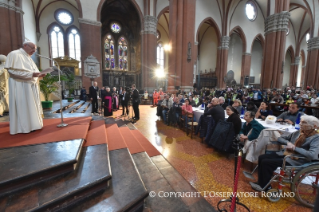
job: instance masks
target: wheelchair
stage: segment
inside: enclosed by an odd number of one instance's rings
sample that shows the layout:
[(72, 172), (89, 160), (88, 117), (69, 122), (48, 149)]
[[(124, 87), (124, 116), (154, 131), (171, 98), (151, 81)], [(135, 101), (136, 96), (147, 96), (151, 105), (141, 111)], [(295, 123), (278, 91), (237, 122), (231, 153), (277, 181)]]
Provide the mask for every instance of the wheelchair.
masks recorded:
[(286, 166), (286, 158), (299, 159), (307, 159), (304, 157), (292, 155), (289, 155), (284, 158), (282, 167), (280, 168), (279, 172), (275, 170), (274, 175), (269, 182), (263, 189), (264, 192), (268, 188), (271, 183), (278, 183), (278, 189), (272, 188), (266, 192), (266, 196), (270, 202), (278, 202), (281, 197), (285, 196), (282, 191), (283, 187), (290, 186), (291, 192), (295, 193), (294, 194), (294, 198), (304, 206), (313, 208), (314, 206), (317, 193), (319, 190), (319, 161), (313, 161), (304, 164), (300, 166)]

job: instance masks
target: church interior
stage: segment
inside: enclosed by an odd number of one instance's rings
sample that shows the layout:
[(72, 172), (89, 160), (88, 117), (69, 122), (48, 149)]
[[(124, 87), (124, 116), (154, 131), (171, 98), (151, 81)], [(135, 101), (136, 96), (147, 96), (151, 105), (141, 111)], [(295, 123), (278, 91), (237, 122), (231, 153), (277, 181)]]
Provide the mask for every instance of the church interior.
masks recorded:
[[(162, 89), (165, 94), (175, 94), (181, 90), (188, 94), (203, 89), (253, 88), (261, 90), (274, 89), (281, 92), (293, 87), (298, 91), (307, 90), (309, 86), (317, 93), (319, 89), (319, 22), (319, 1), (315, 0), (0, 0), (0, 211), (155, 211), (217, 211), (223, 206), (222, 199), (229, 199), (234, 187), (234, 170), (236, 166), (234, 154), (227, 154), (210, 147), (198, 136), (181, 127), (168, 126), (158, 114), (151, 97), (155, 89)], [(26, 40), (36, 44), (36, 51), (31, 57), (40, 71), (56, 65), (65, 79), (58, 85), (49, 81), (39, 81), (41, 101), (52, 102), (48, 109), (43, 108), (43, 128), (26, 134), (9, 135), (9, 79), (10, 75), (4, 67), (7, 56), (11, 51), (22, 48)], [(99, 88), (106, 87), (120, 91), (131, 88), (134, 83), (142, 98), (139, 108), (140, 117), (135, 122), (128, 119), (133, 113), (132, 106), (128, 117), (121, 117), (123, 107), (114, 110), (112, 116), (105, 118), (102, 113), (103, 103), (99, 102), (99, 114), (93, 113), (90, 97), (83, 99), (82, 92), (89, 94), (89, 89), (96, 81)], [(277, 202), (263, 196), (239, 196), (240, 204), (236, 205), (238, 211), (275, 211), (286, 212), (315, 210), (292, 197), (283, 197)], [(242, 160), (238, 180), (237, 192), (255, 193), (242, 171), (252, 172), (252, 164)], [(57, 86), (54, 92), (43, 90), (42, 86)], [(309, 197), (313, 203), (318, 192), (314, 191)], [(231, 211), (231, 203), (225, 204), (226, 211)], [(282, 191), (291, 192), (288, 185)], [(50, 76), (61, 77), (54, 71)], [(150, 97), (143, 98), (146, 91)], [(60, 127), (60, 123), (65, 123), (66, 127)]]

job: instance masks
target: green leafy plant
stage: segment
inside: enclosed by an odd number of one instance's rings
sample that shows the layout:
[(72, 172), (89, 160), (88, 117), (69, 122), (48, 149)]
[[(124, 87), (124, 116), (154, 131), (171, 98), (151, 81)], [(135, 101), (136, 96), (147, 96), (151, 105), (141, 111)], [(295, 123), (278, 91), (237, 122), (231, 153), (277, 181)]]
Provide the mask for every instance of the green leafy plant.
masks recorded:
[[(51, 93), (55, 93), (58, 94), (59, 90), (59, 80), (58, 76), (53, 75), (49, 74), (48, 74), (44, 76), (42, 80), (40, 80), (40, 91), (44, 94), (45, 100), (45, 101), (49, 101), (49, 96)], [(65, 77), (63, 76), (61, 76), (61, 80), (65, 80)]]
[(67, 87), (69, 91), (69, 98), (71, 98), (73, 93), (74, 93), (75, 80), (75, 76), (72, 72), (68, 71), (64, 71), (65, 80), (67, 84)]

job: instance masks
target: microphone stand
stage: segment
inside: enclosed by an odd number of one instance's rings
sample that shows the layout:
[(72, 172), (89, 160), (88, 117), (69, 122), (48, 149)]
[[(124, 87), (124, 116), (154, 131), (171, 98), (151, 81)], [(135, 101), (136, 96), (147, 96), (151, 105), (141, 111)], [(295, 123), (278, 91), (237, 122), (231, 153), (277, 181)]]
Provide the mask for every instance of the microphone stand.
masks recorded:
[(60, 86), (59, 87), (59, 92), (61, 96), (60, 97), (60, 109), (61, 119), (61, 123), (57, 125), (58, 128), (59, 126), (59, 128), (68, 126), (68, 124), (64, 123), (63, 120), (62, 102), (62, 86), (60, 76), (60, 71), (61, 73), (60, 67), (58, 63), (58, 62), (51, 58), (38, 54), (35, 54), (38, 56), (49, 60), (54, 62), (57, 66), (58, 70), (58, 75), (59, 81), (58, 81)]

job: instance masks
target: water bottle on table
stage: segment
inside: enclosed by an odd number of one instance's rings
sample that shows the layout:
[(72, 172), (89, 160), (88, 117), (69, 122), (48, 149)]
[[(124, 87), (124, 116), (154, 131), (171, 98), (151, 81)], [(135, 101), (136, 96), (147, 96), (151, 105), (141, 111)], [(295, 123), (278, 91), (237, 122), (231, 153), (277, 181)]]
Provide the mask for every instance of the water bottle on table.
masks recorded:
[(300, 130), (300, 118), (301, 114), (299, 113), (298, 112), (297, 118), (295, 124), (295, 128), (296, 130)]

